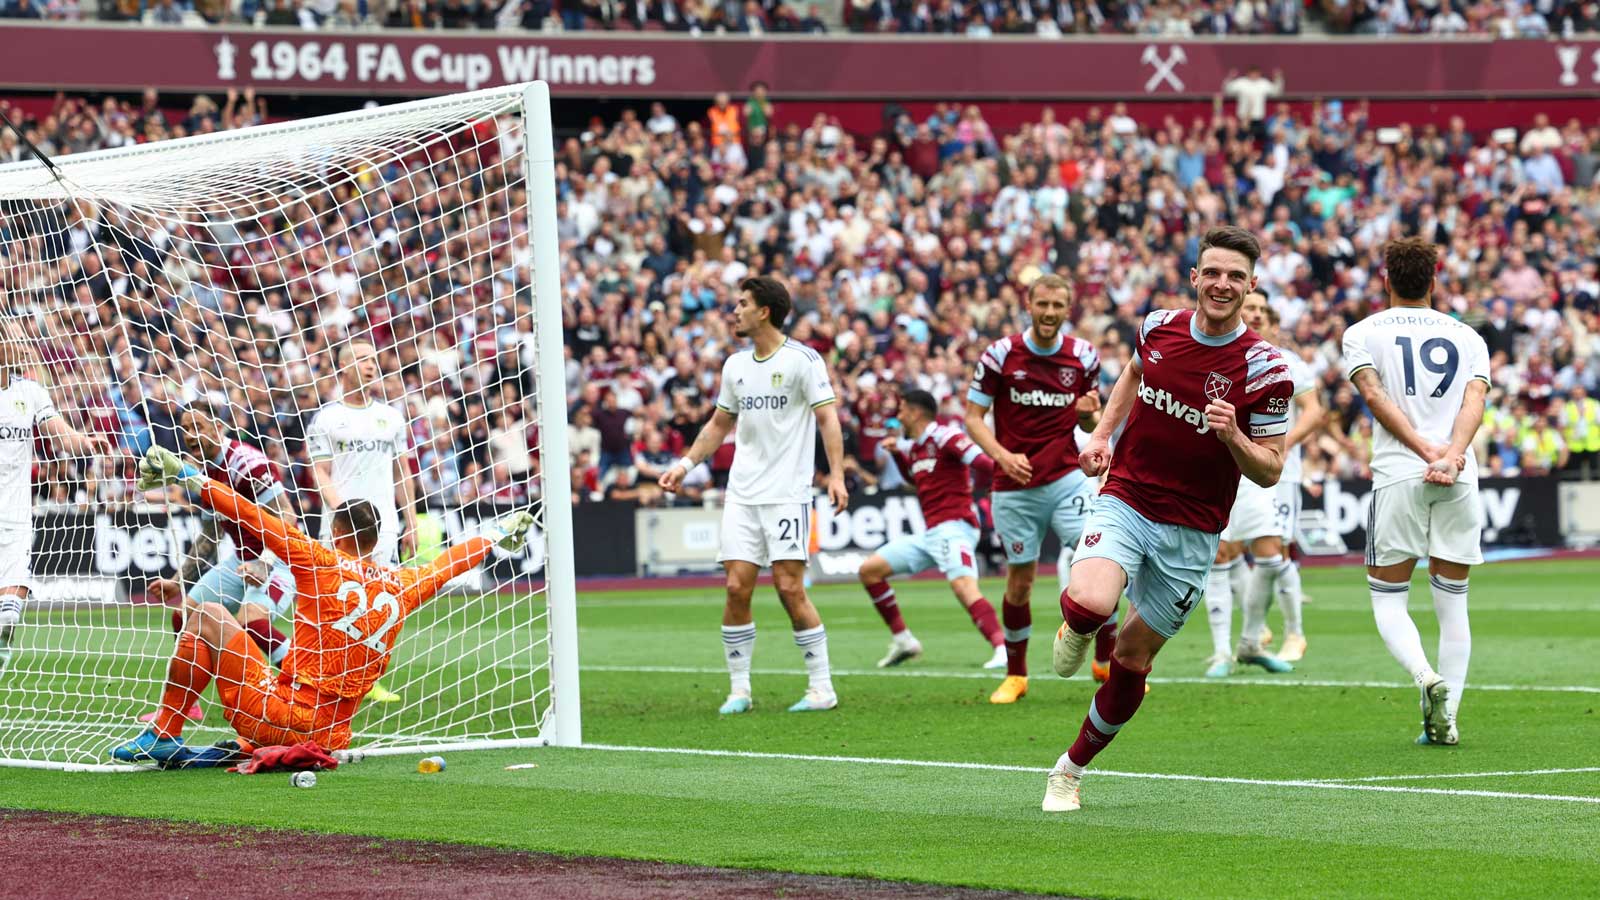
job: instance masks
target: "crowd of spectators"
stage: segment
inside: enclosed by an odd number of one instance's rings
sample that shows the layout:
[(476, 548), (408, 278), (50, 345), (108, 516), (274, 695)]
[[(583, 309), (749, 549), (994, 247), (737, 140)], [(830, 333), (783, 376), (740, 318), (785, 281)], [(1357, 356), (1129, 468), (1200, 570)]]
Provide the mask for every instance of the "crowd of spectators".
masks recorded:
[(828, 6), (791, 0), (94, 0), (0, 0), (0, 18), (43, 20), (111, 19), (172, 26), (238, 23), (305, 28), (498, 29), (502, 30), (573, 31), (618, 29), (749, 34), (822, 33), (839, 24), (854, 32), (991, 35), (1133, 34), (1176, 39), (1200, 35), (1297, 35), (1307, 32), (1382, 35), (1432, 35), (1483, 34), (1506, 38), (1539, 38), (1600, 30), (1600, 3), (1595, 0), (1201, 0), (843, 0), (836, 13)]
[[(979, 106), (944, 103), (922, 119), (901, 112), (880, 134), (853, 135), (827, 116), (781, 126), (760, 86), (744, 103), (721, 95), (702, 119), (680, 121), (658, 104), (563, 139), (557, 162), (566, 395), (575, 501), (673, 502), (652, 484), (708, 419), (723, 358), (739, 345), (725, 318), (743, 276), (772, 271), (789, 281), (796, 306), (789, 333), (826, 356), (837, 378), (853, 490), (895, 489), (900, 475), (879, 447), (905, 388), (932, 391), (944, 416), (958, 419), (973, 361), (989, 342), (1026, 326), (1021, 299), (1032, 278), (1055, 271), (1074, 282), (1073, 330), (1097, 345), (1106, 390), (1128, 363), (1143, 314), (1188, 303), (1199, 234), (1219, 222), (1245, 224), (1263, 239), (1258, 274), (1290, 345), (1310, 366), (1331, 413), (1306, 447), (1305, 486), (1368, 475), (1372, 421), (1340, 372), (1342, 331), (1383, 303), (1380, 246), (1391, 237), (1420, 233), (1444, 248), (1435, 304), (1481, 331), (1493, 356), (1493, 388), (1478, 448), (1489, 475), (1539, 475), (1600, 465), (1600, 187), (1600, 123), (1532, 121), (1524, 128), (1471, 134), (1461, 121), (1372, 129), (1363, 105), (1270, 106), (1261, 122), (1245, 124), (1232, 114), (1142, 122), (1121, 103), (1063, 122), (1044, 106), (1037, 121), (1006, 134), (989, 127)], [(408, 413), (424, 495), (437, 502), (520, 501), (537, 489), (539, 466), (525, 229), (510, 209), (522, 198), (514, 133), (495, 134), (492, 122), (366, 174), (355, 188), (309, 194), (253, 218), (185, 220), (84, 203), (56, 208), (0, 207), (0, 293), (40, 336), (59, 401), (82, 427), (115, 436), (133, 453), (152, 440), (175, 444), (170, 425), (184, 403), (208, 403), (305, 483), (304, 425), (312, 411), (337, 397), (335, 350), (347, 336), (367, 336), (381, 347), (388, 399)], [(254, 121), (266, 112), (255, 98), (197, 99), (187, 113), (167, 113), (151, 94), (141, 104), (61, 98), (50, 115), (24, 119), (24, 134), (48, 154), (200, 133)], [(85, 474), (47, 456), (40, 467), (55, 499), (106, 503), (126, 494), (132, 470), (122, 459)], [(731, 461), (731, 444), (691, 477), (681, 503), (713, 499)], [(23, 147), (2, 134), (0, 160), (22, 158)]]

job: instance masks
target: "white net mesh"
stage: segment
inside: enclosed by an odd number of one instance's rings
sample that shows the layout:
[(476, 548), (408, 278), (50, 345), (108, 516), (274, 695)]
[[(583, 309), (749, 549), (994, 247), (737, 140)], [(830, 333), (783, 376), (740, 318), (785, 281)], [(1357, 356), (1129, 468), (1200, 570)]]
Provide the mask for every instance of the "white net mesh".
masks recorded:
[[(139, 733), (139, 716), (156, 709), (175, 639), (172, 604), (154, 603), (153, 582), (177, 575), (203, 529), (198, 509), (178, 495), (140, 494), (133, 486), (135, 458), (152, 442), (183, 451), (183, 409), (204, 408), (269, 459), (304, 532), (322, 538), (330, 511), (318, 486), (307, 435), (319, 410), (347, 399), (340, 354), (357, 340), (375, 345), (381, 375), (366, 390), (399, 413), (416, 497), (418, 565), (512, 507), (541, 510), (540, 435), (521, 90), (512, 87), (340, 116), (57, 159), (59, 175), (38, 162), (0, 167), (0, 300), (8, 317), (6, 347), (31, 349), (36, 359), (17, 358), (0, 395), (0, 451), (9, 461), (34, 444), (32, 477), (19, 487), (0, 476), (0, 552), (0, 589), (32, 579), (33, 590), (10, 637), (0, 678), (0, 759), (51, 764), (106, 764), (108, 748)], [(547, 553), (541, 528), (520, 557), (500, 551), (406, 619), (382, 683), (399, 701), (363, 703), (351, 724), (355, 746), (373, 748), (537, 739), (549, 706), (549, 632), (541, 567)], [(53, 437), (20, 378), (35, 380), (73, 431), (110, 438), (111, 453), (76, 453), (73, 435)], [(213, 688), (202, 694), (205, 719), (184, 732), (191, 746), (231, 735)], [(197, 569), (237, 568), (239, 551), (225, 543)], [(335, 455), (364, 448), (359, 430), (333, 442)], [(272, 628), (290, 635), (292, 610), (268, 617)]]

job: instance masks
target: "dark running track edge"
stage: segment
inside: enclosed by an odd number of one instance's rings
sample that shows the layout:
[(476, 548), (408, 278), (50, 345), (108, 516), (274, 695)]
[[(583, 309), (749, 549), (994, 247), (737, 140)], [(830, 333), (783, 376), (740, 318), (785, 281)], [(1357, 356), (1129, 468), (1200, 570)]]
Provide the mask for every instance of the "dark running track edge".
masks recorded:
[(316, 898), (320, 900), (418, 900), (441, 897), (462, 898), (596, 900), (648, 897), (669, 900), (744, 900), (748, 898), (825, 898), (829, 900), (906, 900), (938, 897), (959, 900), (996, 900), (1027, 895), (949, 887), (588, 857), (573, 858), (470, 846), (121, 818), (0, 810), (0, 854), (8, 874), (3, 895), (10, 900), (73, 900), (85, 897), (159, 897), (165, 900), (208, 900), (243, 895)]

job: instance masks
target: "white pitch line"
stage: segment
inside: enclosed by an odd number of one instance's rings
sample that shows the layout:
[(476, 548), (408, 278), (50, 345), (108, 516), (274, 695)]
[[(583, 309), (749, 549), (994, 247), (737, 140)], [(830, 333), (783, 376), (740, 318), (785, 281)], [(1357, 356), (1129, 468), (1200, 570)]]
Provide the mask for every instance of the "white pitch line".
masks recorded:
[[(1151, 684), (1185, 684), (1221, 686), (1312, 687), (1332, 688), (1415, 689), (1414, 684), (1392, 681), (1325, 680), (1284, 678), (1214, 678), (1174, 676), (1147, 678)], [(1003, 676), (997, 672), (957, 672), (919, 669), (850, 669), (832, 668), (831, 673), (836, 676), (851, 677), (861, 676), (960, 679), (995, 681)], [(581, 665), (583, 671), (626, 673), (685, 674), (726, 674), (726, 669), (713, 667), (667, 666)], [(1468, 683), (1468, 689), (1478, 691), (1505, 692), (1544, 692), (1600, 694), (1600, 686), (1570, 685), (1513, 685)], [(804, 670), (774, 669), (752, 669), (755, 675), (805, 675)], [(1079, 675), (1069, 681), (1087, 681), (1089, 676)]]
[(1574, 768), (1552, 768), (1506, 771), (1458, 773), (1439, 773), (1404, 775), (1393, 775), (1343, 778), (1313, 779), (1318, 782), (1331, 784), (1342, 783), (1368, 783), (1373, 782), (1498, 777), (1510, 777), (1600, 772), (1600, 767), (1578, 767)]
[[(1196, 782), (1308, 789), (1532, 800), (1600, 805), (1600, 796), (1580, 796), (1509, 792), (1390, 786), (1386, 785), (1340, 783), (1311, 780), (1283, 780), (1159, 773), (1142, 773), (1095, 769), (1091, 775), (1135, 779)], [(582, 749), (613, 752), (762, 759), (1006, 772), (1034, 774), (1046, 774), (1049, 770), (1045, 768), (980, 763), (761, 752), (598, 744), (582, 744)]]

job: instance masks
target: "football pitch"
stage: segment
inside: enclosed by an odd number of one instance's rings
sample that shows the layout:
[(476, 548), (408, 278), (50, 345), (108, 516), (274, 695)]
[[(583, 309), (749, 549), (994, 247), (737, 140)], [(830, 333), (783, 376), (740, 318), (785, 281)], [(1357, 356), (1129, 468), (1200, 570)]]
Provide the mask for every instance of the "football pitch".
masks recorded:
[[(1085, 778), (1081, 812), (1051, 816), (1039, 811), (1045, 771), (1074, 738), (1095, 685), (1085, 676), (1063, 682), (1049, 672), (1050, 639), (1059, 620), (1053, 578), (1041, 579), (1035, 598), (1030, 694), (1012, 708), (986, 702), (1000, 675), (979, 668), (989, 651), (944, 585), (934, 580), (899, 584), (900, 607), (927, 650), (923, 658), (896, 670), (877, 670), (888, 634), (858, 584), (821, 586), (812, 591), (828, 629), (840, 708), (820, 715), (784, 712), (806, 686), (800, 659), (771, 588), (758, 592), (753, 713), (731, 718), (715, 713), (728, 688), (717, 630), (722, 598), (717, 590), (580, 593), (584, 748), (450, 753), (446, 772), (421, 776), (414, 756), (371, 758), (323, 775), (314, 790), (293, 790), (286, 775), (246, 777), (213, 771), (122, 775), (0, 769), (0, 806), (312, 831), (1098, 897), (1377, 896), (1598, 896), (1600, 888), (1600, 561), (1565, 560), (1485, 565), (1472, 577), (1473, 656), (1457, 748), (1418, 747), (1418, 697), (1376, 635), (1361, 569), (1306, 569), (1308, 656), (1290, 675), (1241, 674), (1220, 682), (1201, 678), (1210, 643), (1202, 609), (1158, 659), (1145, 705)], [(1425, 574), (1418, 573), (1409, 605), (1432, 655), (1436, 635)], [(985, 594), (998, 601), (1000, 583), (990, 579)], [(208, 695), (208, 726), (220, 724)]]

